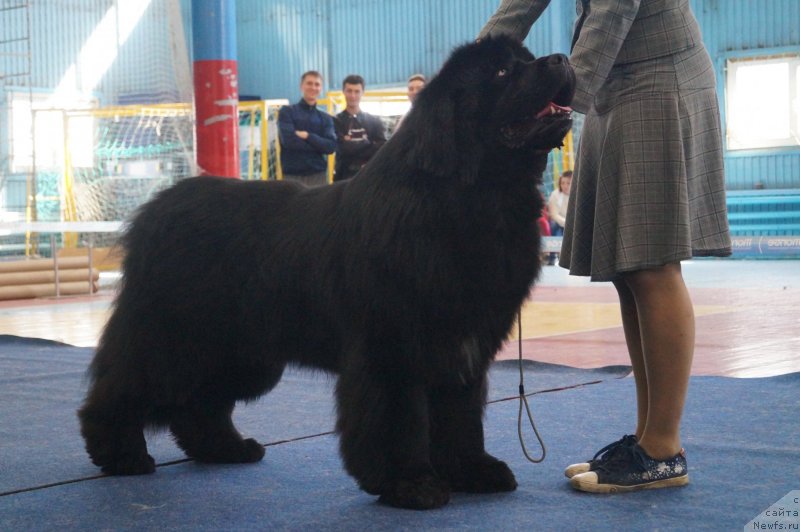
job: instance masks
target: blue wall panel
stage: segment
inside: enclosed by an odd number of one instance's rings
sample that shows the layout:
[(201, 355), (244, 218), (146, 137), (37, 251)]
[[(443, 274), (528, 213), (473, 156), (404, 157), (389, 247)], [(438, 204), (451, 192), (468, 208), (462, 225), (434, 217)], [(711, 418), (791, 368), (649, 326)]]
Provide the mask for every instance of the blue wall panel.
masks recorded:
[(299, 98), (299, 85), (301, 73), (308, 70), (318, 70), (328, 79), (328, 47), (327, 43), (328, 27), (326, 2), (315, 0), (274, 1), (240, 0), (237, 4), (237, 19), (239, 63), (239, 87), (241, 95), (257, 95), (263, 98)]
[[(184, 35), (171, 35), (179, 29), (174, 25), (168, 4), (171, 0), (149, 0), (151, 2), (125, 41), (119, 45), (118, 59), (108, 72), (105, 88), (111, 103), (138, 103), (175, 102), (189, 99), (192, 92), (189, 61), (188, 57), (177, 57), (173, 56), (172, 39), (184, 39)], [(183, 30), (189, 34), (192, 28), (187, 24)], [(176, 11), (176, 19), (180, 19), (180, 11)], [(185, 98), (180, 97), (182, 93), (187, 94)], [(177, 72), (185, 68), (185, 72)]]
[(61, 2), (47, 1), (31, 2), (30, 12), (31, 22), (32, 71), (31, 83), (34, 87), (49, 88), (56, 88), (75, 61), (84, 43), (92, 33), (104, 14), (113, 5), (113, 0), (68, 0)]
[[(353, 73), (362, 74), (370, 87), (402, 86), (409, 75), (418, 72), (433, 76), (454, 46), (473, 40), (498, 4), (495, 0), (335, 0), (298, 0), (292, 3), (275, 0), (237, 0), (239, 36), (240, 81), (242, 94), (255, 94), (266, 98), (297, 97), (300, 73), (315, 68), (323, 73), (327, 88), (337, 89), (344, 76)], [(564, 8), (561, 2), (554, 2), (526, 42), (538, 56), (568, 48), (574, 10)]]
[(800, 42), (800, 3), (796, 0), (691, 0), (691, 5), (701, 24), (705, 42), (712, 56), (726, 51), (787, 46), (798, 46)]
[[(725, 59), (728, 54), (745, 51), (784, 49), (800, 52), (800, 0), (691, 0), (692, 7), (700, 23), (707, 48), (718, 69), (720, 103), (724, 113), (725, 107), (724, 76)], [(779, 150), (750, 151), (745, 154), (727, 153), (725, 159), (727, 189), (750, 189), (757, 183), (761, 183), (767, 188), (800, 188), (800, 148), (790, 148)]]
[[(7, 79), (4, 85), (33, 87), (48, 92), (60, 87), (68, 92), (85, 88), (88, 80), (94, 79), (91, 70), (98, 66), (97, 54), (112, 54), (113, 59), (96, 82), (91, 84), (90, 92), (99, 97), (104, 104), (115, 104), (119, 94), (139, 94), (151, 101), (175, 101), (177, 93), (175, 68), (178, 63), (188, 64), (188, 58), (174, 58), (171, 43), (173, 27), (170, 23), (169, 4), (172, 0), (32, 0), (28, 9), (14, 10), (14, 19), (4, 13), (0, 39), (24, 37), (27, 33), (24, 20), (26, 13), (30, 18), (30, 42), (32, 59), (30, 77)], [(22, 60), (10, 57), (10, 53), (26, 52), (28, 43), (21, 42), (3, 46), (0, 52), (0, 71), (18, 71), (27, 67)], [(105, 30), (101, 46), (90, 49), (84, 48), (101, 25)], [(146, 6), (138, 20), (128, 20), (125, 15), (131, 11), (139, 11)], [(134, 24), (132, 31), (124, 36), (119, 28)], [(84, 51), (84, 62), (77, 61)]]

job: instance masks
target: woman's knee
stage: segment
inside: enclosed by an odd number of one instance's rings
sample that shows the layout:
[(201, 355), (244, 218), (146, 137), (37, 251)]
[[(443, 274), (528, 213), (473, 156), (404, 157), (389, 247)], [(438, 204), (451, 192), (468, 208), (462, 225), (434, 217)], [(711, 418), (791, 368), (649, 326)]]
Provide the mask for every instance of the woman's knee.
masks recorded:
[(677, 285), (674, 283), (683, 283), (681, 265), (678, 261), (677, 263), (671, 263), (656, 267), (623, 274), (621, 278), (625, 285), (633, 292), (648, 291), (670, 289)]

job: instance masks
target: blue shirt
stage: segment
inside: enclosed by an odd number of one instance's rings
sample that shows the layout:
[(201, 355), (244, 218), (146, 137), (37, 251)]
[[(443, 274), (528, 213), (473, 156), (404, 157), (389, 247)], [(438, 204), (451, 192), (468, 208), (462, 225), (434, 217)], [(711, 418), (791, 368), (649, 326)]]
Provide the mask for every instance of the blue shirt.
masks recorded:
[[(321, 172), (327, 170), (327, 159), (326, 155), (335, 152), (337, 145), (333, 117), (311, 105), (301, 99), (297, 104), (285, 106), (280, 109), (278, 121), (281, 146), (281, 162), (283, 173), (297, 175), (306, 175)], [(310, 134), (307, 139), (302, 139), (295, 134), (296, 131), (306, 131)]]

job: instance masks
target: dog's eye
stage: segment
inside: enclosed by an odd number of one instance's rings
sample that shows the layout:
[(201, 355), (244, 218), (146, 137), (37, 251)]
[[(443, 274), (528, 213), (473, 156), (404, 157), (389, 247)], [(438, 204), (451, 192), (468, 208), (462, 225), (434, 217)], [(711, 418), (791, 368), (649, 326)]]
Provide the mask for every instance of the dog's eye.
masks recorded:
[(501, 69), (496, 72), (497, 77), (503, 77), (507, 75), (508, 74), (508, 70), (506, 69)]

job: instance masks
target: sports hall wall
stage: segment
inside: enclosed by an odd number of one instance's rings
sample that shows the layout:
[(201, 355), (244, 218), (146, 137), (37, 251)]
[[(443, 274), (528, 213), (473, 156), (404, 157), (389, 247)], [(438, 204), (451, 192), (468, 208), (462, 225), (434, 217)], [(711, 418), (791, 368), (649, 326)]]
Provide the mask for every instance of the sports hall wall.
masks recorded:
[[(0, 57), (0, 174), (10, 180), (8, 144), (13, 131), (9, 119), (10, 95), (30, 90), (37, 97), (58, 92), (67, 98), (76, 93), (98, 105), (179, 101), (186, 100), (191, 48), (190, 0), (38, 0), (18, 3), (29, 5), (26, 17), (0, 12), (2, 31)], [(370, 88), (401, 86), (411, 72), (433, 74), (453, 46), (472, 39), (500, 1), (497, 0), (237, 0), (240, 94), (296, 100), (299, 75), (307, 69), (319, 69), (325, 76), (328, 88), (336, 88), (345, 75), (355, 72), (364, 75)], [(796, 53), (800, 52), (800, 3), (796, 0), (691, 0), (718, 72), (720, 99), (725, 109), (724, 76), (725, 62), (729, 55), (756, 53)], [(726, 154), (728, 189), (751, 189), (757, 182), (770, 189), (800, 188), (800, 148), (758, 149)], [(528, 46), (538, 55), (568, 50), (574, 14), (573, 0), (554, 0), (527, 40)], [(102, 42), (103, 32), (115, 34), (116, 46), (92, 49), (92, 42)], [(22, 57), (28, 44), (31, 52), (29, 65)], [(769, 113), (769, 102), (753, 102)]]
[[(324, 74), (329, 88), (337, 88), (341, 79), (353, 72), (363, 75), (371, 87), (402, 86), (408, 75), (415, 72), (433, 74), (453, 45), (472, 39), (497, 6), (500, 0), (311, 0), (237, 0), (241, 92), (268, 97), (296, 98), (299, 77), (304, 70), (317, 69)], [(724, 113), (724, 71), (727, 57), (751, 53), (759, 54), (800, 53), (800, 3), (796, 0), (690, 0), (702, 28), (705, 42), (717, 68), (720, 99)], [(732, 190), (753, 188), (758, 183), (769, 189), (800, 188), (800, 148), (752, 150), (726, 154), (727, 186)], [(575, 13), (573, 0), (553, 0), (525, 42), (537, 56), (569, 50)]]

